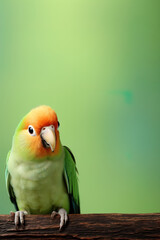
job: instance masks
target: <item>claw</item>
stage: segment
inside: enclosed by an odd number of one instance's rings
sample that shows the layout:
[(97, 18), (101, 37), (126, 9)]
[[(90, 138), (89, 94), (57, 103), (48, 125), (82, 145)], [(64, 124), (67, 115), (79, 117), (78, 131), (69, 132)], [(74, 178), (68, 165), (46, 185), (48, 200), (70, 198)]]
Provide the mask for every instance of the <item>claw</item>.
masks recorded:
[(51, 215), (51, 219), (55, 219), (54, 218), (58, 213), (55, 211), (53, 211)]
[(24, 225), (24, 212), (22, 211), (20, 211), (20, 216), (19, 214), (20, 220), (21, 225)]
[(63, 229), (62, 228), (66, 223), (68, 219), (67, 213), (65, 209), (63, 209), (63, 208), (59, 210), (58, 213), (60, 216), (60, 226), (59, 230)]
[(19, 211), (15, 212), (15, 222), (16, 230), (18, 228), (19, 220), (19, 212), (17, 212)]
[(15, 212), (10, 212), (10, 215), (15, 224), (16, 230), (17, 230), (19, 225), (23, 226), (21, 227), (24, 228), (24, 218), (27, 213), (26, 211), (17, 211)]
[(60, 224), (59, 231), (61, 231), (61, 230), (64, 226), (64, 224), (65, 226), (68, 220), (68, 218), (67, 211), (65, 209), (61, 208), (61, 210), (60, 208), (58, 212), (53, 211), (51, 215), (52, 220), (57, 214), (60, 215)]

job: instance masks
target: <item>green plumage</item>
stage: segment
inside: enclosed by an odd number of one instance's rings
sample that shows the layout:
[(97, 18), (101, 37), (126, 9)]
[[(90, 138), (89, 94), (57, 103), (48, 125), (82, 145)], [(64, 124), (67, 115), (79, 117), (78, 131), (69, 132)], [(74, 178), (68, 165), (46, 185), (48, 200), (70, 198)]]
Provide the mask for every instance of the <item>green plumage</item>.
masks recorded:
[(40, 106), (31, 110), (20, 122), (15, 132), (12, 143), (12, 147), (7, 156), (5, 175), (7, 188), (10, 199), (17, 211), (14, 213), (14, 222), (17, 229), (19, 223), (23, 225), (24, 223), (24, 214), (51, 214), (52, 219), (56, 214), (60, 214), (60, 229), (65, 225), (68, 219), (67, 213), (80, 213), (80, 208), (77, 172), (75, 159), (72, 153), (68, 147), (62, 146), (59, 133), (59, 122), (55, 111), (48, 106)]
[[(22, 120), (15, 131), (13, 139), (11, 151), (7, 154), (6, 169), (5, 173), (7, 190), (11, 201), (15, 206), (16, 210), (27, 212), (31, 214), (48, 214), (61, 209), (65, 210), (68, 213), (80, 213), (80, 208), (78, 184), (76, 163), (73, 155), (69, 148), (61, 145), (59, 134), (59, 124), (56, 113), (49, 106), (40, 106), (30, 111)], [(62, 214), (65, 214), (64, 210)]]
[(76, 166), (75, 159), (72, 153), (68, 147), (64, 147), (65, 149), (65, 161), (64, 174), (67, 185), (67, 189), (70, 197), (70, 213), (80, 213), (80, 209), (79, 194), (78, 188), (77, 175), (77, 170)]
[[(77, 177), (77, 172), (75, 160), (72, 153), (71, 152), (68, 147), (63, 147), (64, 153), (64, 165), (63, 178), (66, 189), (69, 199), (69, 208), (68, 212), (71, 213), (80, 213), (80, 208), (79, 195)], [(10, 156), (10, 152), (9, 152), (7, 157), (7, 161), (5, 174), (6, 180), (6, 184), (10, 199), (15, 206), (16, 210), (26, 210), (31, 213), (37, 214), (44, 213), (50, 213), (58, 208), (64, 206), (58, 206), (57, 202), (55, 206), (47, 206), (43, 213), (43, 211), (33, 211), (33, 207), (31, 210), (29, 205), (26, 209), (20, 208), (20, 207), (17, 200), (14, 187), (13, 187), (11, 182), (12, 178), (12, 176), (8, 170), (8, 161)], [(33, 198), (33, 196), (37, 194), (36, 189), (34, 185), (32, 190), (28, 189), (31, 195), (31, 199), (32, 198), (37, 200), (39, 198)], [(27, 191), (27, 187), (26, 190), (24, 185), (22, 188), (25, 191)], [(43, 197), (46, 198), (50, 193), (49, 191), (46, 196)], [(37, 205), (41, 207), (38, 202), (37, 201)], [(23, 194), (23, 190), (22, 193), (20, 194)], [(46, 194), (46, 190), (45, 193), (43, 194)], [(36, 181), (39, 182), (39, 180)]]

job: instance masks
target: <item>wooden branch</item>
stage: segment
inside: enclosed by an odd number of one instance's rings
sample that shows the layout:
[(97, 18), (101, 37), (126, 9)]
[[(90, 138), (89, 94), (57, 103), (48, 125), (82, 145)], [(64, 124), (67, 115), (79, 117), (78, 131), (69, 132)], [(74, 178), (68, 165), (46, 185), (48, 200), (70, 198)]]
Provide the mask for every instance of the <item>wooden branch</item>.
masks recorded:
[(9, 215), (0, 215), (0, 239), (21, 239), (25, 240), (32, 239), (46, 239), (50, 240), (57, 239), (57, 240), (62, 239), (93, 239), (91, 240), (103, 239), (160, 239), (160, 214), (159, 213), (155, 214), (77, 214), (73, 214), (69, 215), (69, 221), (66, 227), (59, 233), (59, 215), (52, 221), (49, 215), (29, 215), (25, 217), (25, 229), (19, 228), (17, 231), (15, 228), (14, 223)]

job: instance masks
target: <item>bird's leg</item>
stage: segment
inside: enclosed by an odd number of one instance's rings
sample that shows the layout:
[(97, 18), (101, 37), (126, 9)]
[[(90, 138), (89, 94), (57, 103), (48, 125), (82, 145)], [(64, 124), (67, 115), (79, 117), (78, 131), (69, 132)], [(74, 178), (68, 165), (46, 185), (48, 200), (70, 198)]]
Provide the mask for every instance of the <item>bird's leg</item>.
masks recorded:
[(10, 212), (10, 215), (15, 224), (16, 229), (18, 229), (18, 225), (21, 225), (24, 229), (24, 225), (25, 215), (28, 214), (27, 211), (17, 211), (15, 212)]
[(60, 215), (60, 225), (59, 230), (61, 230), (63, 226), (67, 223), (68, 219), (67, 211), (65, 209), (61, 208), (57, 211), (59, 212), (53, 211), (51, 215), (52, 220), (56, 215)]

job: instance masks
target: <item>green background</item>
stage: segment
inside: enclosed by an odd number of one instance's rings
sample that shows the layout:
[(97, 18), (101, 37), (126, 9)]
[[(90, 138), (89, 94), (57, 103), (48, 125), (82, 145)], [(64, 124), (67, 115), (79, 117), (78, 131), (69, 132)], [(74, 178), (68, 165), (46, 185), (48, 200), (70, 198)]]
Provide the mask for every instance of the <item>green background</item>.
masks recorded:
[(160, 77), (160, 0), (154, 0), (23, 0), (0, 0), (0, 7), (0, 145), (0, 214), (7, 213), (14, 208), (9, 201), (5, 188), (4, 173), (6, 155), (11, 147), (12, 139), (15, 129), (22, 117), (34, 107), (43, 104), (50, 105), (57, 113), (61, 124), (60, 133), (62, 143), (70, 147), (75, 156), (79, 172), (79, 182), (82, 213), (124, 212), (129, 213), (160, 212)]

